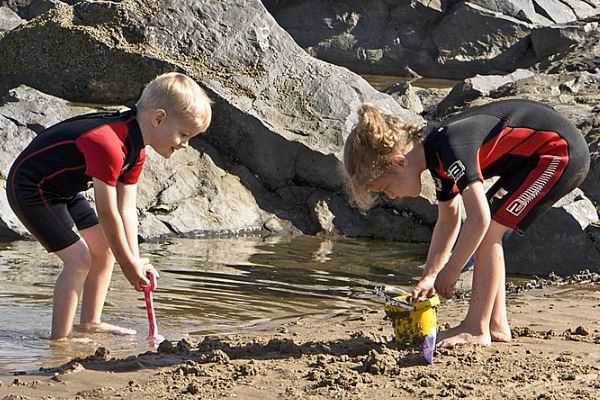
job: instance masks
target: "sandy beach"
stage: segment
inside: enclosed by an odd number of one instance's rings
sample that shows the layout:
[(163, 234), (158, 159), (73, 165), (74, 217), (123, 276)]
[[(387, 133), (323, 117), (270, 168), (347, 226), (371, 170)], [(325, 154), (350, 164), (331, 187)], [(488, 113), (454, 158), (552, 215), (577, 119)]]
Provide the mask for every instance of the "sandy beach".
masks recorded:
[[(511, 343), (496, 343), (486, 348), (466, 347), (437, 351), (433, 365), (426, 365), (417, 350), (399, 348), (392, 339), (393, 330), (381, 307), (365, 308), (331, 314), (325, 318), (305, 317), (291, 319), (273, 329), (199, 338), (200, 342), (171, 340), (156, 351), (121, 359), (111, 358), (110, 349), (101, 348), (87, 358), (74, 360), (57, 368), (49, 368), (36, 374), (5, 376), (0, 379), (0, 399), (116, 399), (176, 399), (183, 398), (216, 399), (225, 398), (262, 399), (470, 398), (477, 399), (598, 399), (600, 394), (600, 286), (596, 283), (584, 283), (547, 285), (526, 284), (522, 287), (545, 286), (541, 289), (513, 290), (509, 300), (510, 319), (515, 337)], [(442, 303), (438, 314), (440, 325), (447, 326), (458, 322), (466, 310), (467, 300), (456, 299)]]

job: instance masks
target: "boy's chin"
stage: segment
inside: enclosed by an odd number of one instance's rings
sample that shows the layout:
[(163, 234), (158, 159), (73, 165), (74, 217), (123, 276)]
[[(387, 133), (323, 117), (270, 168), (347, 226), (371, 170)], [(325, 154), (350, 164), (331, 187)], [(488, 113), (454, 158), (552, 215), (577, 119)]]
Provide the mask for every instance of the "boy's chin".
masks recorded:
[(168, 159), (173, 155), (174, 151), (175, 150), (169, 149), (164, 149), (166, 150), (158, 151), (156, 152), (163, 158)]

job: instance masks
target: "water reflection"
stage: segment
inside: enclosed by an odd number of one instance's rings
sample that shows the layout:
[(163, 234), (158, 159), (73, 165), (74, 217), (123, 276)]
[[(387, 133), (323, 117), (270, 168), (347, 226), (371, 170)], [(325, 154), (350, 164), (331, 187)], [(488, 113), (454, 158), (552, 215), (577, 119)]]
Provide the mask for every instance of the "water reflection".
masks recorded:
[[(176, 339), (190, 335), (234, 332), (242, 329), (259, 328), (302, 315), (327, 314), (341, 309), (358, 308), (373, 304), (372, 287), (379, 284), (409, 285), (425, 255), (426, 246), (388, 242), (335, 239), (300, 236), (292, 238), (263, 240), (259, 238), (223, 239), (177, 239), (142, 245), (142, 250), (159, 270), (161, 275), (155, 301), (159, 332), (168, 338)], [(138, 336), (127, 339), (98, 335), (91, 336), (91, 343), (73, 343), (52, 345), (45, 339), (49, 333), (53, 284), (60, 270), (60, 261), (33, 242), (13, 242), (0, 248), (0, 326), (7, 328), (0, 331), (0, 373), (57, 364), (78, 355), (88, 354), (100, 344), (109, 347), (114, 354), (121, 355), (147, 350), (145, 340), (148, 330), (142, 295), (133, 291), (119, 271), (115, 273), (105, 309), (105, 321), (137, 329)]]

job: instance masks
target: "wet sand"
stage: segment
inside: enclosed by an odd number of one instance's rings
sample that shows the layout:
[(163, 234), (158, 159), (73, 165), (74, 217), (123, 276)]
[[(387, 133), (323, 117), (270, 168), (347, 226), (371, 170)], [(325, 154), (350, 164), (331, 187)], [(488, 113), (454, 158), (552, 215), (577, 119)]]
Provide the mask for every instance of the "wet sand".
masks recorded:
[[(124, 359), (113, 359), (105, 348), (86, 358), (74, 360), (58, 368), (50, 368), (33, 375), (7, 376), (0, 378), (0, 399), (61, 399), (65, 398), (100, 399), (173, 399), (186, 398), (215, 399), (231, 397), (243, 399), (381, 399), (386, 398), (561, 399), (600, 399), (600, 284), (579, 283), (574, 285), (545, 286), (541, 289), (514, 290), (509, 299), (509, 316), (516, 338), (510, 343), (497, 343), (488, 348), (467, 347), (437, 351), (433, 365), (426, 365), (418, 352), (396, 346), (390, 321), (384, 319), (383, 307), (364, 308), (333, 314), (326, 318), (298, 317), (270, 330), (206, 337), (200, 342), (174, 341), (160, 347), (159, 352), (149, 352)], [(438, 311), (441, 324), (455, 324), (466, 311), (466, 300), (456, 299), (444, 303)]]

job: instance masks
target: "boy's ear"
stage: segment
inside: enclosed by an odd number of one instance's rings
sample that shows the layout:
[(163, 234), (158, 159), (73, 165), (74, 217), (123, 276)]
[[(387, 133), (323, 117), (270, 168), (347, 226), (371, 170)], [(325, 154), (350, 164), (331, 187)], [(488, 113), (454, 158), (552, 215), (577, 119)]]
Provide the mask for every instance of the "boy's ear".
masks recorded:
[(166, 120), (167, 114), (165, 110), (161, 109), (158, 109), (154, 110), (152, 122), (154, 127), (158, 127), (159, 126)]
[(391, 161), (394, 165), (403, 167), (406, 166), (406, 159), (405, 155), (401, 154), (395, 154), (391, 157)]

